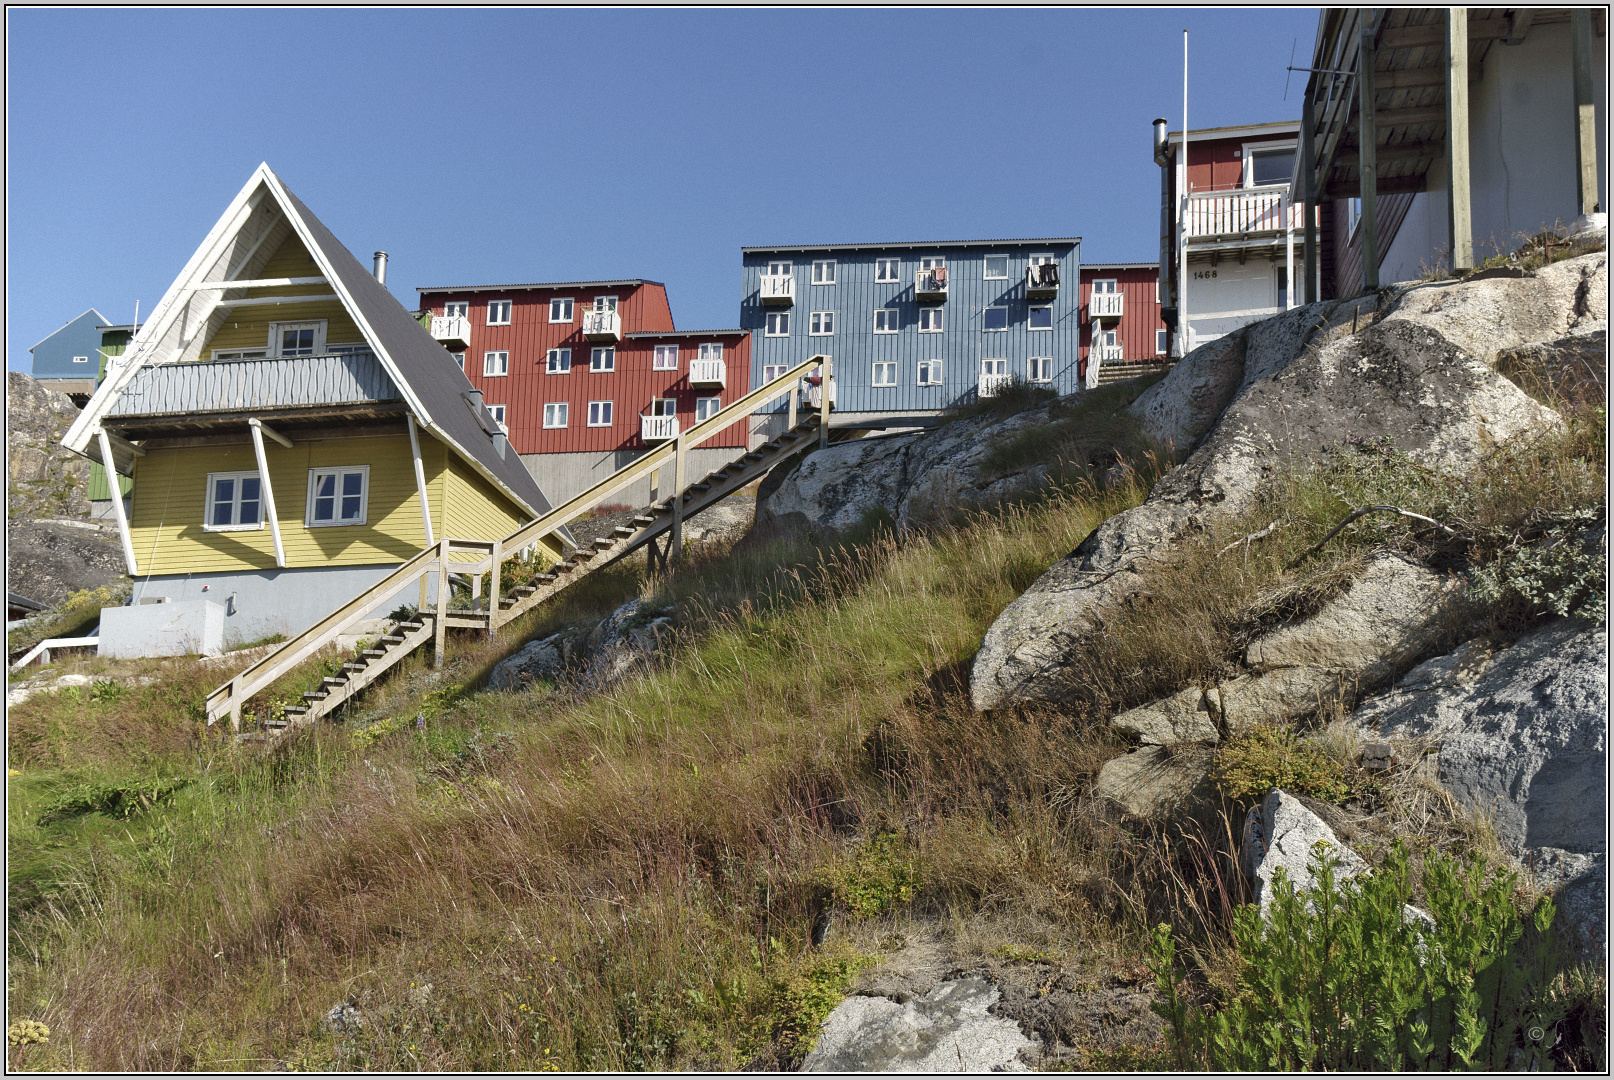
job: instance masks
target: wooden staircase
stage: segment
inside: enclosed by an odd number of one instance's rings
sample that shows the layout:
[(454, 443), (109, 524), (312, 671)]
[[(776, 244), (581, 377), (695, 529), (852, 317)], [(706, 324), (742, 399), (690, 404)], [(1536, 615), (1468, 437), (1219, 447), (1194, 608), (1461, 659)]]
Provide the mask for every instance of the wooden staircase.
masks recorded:
[[(820, 356), (798, 365), (667, 444), (652, 451), (569, 502), (497, 541), (479, 541), (445, 538), (410, 559), (380, 581), (211, 692), (206, 700), (209, 725), (228, 715), (238, 738), (273, 741), (292, 729), (312, 723), (356, 696), (401, 660), (430, 643), (434, 646), (434, 664), (442, 663), (446, 631), (451, 628), (482, 630), (491, 633), (599, 569), (665, 536), (667, 559), (680, 555), (683, 521), (757, 480), (784, 459), (815, 444), (827, 445), (827, 405), (797, 422), (794, 388), (799, 377), (829, 360)], [(262, 734), (240, 730), (245, 702), (369, 615), (370, 610), (410, 588), (418, 584), (422, 605), (420, 612), (354, 654), (279, 717), (271, 712)], [(626, 524), (567, 552), (561, 560), (505, 592), (500, 587), (504, 559), (573, 524), (590, 508), (649, 473), (653, 489), (664, 465), (672, 467), (676, 496), (654, 501)], [(790, 398), (786, 431), (692, 484), (683, 483), (686, 451), (788, 391)], [(449, 608), (450, 574), (468, 574), (472, 583), (472, 608)], [(484, 573), (495, 602), (482, 606), (477, 602)], [(427, 584), (435, 578), (437, 609), (426, 610)]]
[(1107, 362), (1100, 364), (1097, 374), (1097, 385), (1104, 385), (1169, 371), (1172, 365), (1169, 361), (1164, 363), (1149, 361), (1124, 361)]

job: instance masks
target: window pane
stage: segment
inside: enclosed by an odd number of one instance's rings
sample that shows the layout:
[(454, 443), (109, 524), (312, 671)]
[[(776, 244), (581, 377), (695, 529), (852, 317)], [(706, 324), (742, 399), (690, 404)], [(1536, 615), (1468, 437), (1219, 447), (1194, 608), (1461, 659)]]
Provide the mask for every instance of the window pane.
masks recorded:
[(1028, 324), (1029, 329), (1051, 329), (1051, 319), (1052, 309), (1048, 307), (1030, 308)]
[(984, 330), (1006, 330), (1008, 323), (1008, 311), (1006, 307), (988, 307), (984, 314)]
[(1293, 149), (1276, 151), (1263, 151), (1252, 154), (1253, 184), (1259, 185), (1288, 182), (1293, 174), (1295, 153)]
[(985, 278), (1006, 278), (1008, 274), (1008, 257), (988, 257), (985, 261)]
[(234, 479), (219, 479), (215, 481), (213, 499), (214, 503), (212, 525), (217, 526), (233, 524), (232, 515), (234, 499)]

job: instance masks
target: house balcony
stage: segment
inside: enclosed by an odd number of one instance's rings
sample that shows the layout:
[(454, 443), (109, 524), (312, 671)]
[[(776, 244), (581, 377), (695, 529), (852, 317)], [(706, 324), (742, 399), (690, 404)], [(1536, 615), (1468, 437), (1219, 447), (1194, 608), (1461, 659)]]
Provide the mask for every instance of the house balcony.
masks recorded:
[(646, 442), (660, 442), (677, 438), (680, 432), (678, 416), (649, 416), (641, 415), (641, 438)]
[(762, 304), (769, 306), (793, 306), (795, 293), (793, 275), (765, 275), (760, 276), (759, 293)]
[(1010, 374), (984, 374), (979, 375), (978, 392), (978, 397), (983, 399), (996, 396), (1004, 387), (1008, 385), (1012, 378)]
[(401, 395), (372, 352), (364, 348), (325, 355), (166, 364), (143, 367), (110, 405), (107, 417), (184, 417), (208, 414), (254, 412), (312, 407), (363, 406), (401, 399)]
[(1290, 229), (1301, 233), (1304, 228), (1304, 204), (1290, 201), (1287, 188), (1263, 189), (1191, 193), (1188, 198), (1183, 224), (1188, 244), (1194, 246), (1217, 244), (1237, 245), (1255, 243), (1270, 244), (1280, 240)]
[(948, 276), (945, 268), (920, 269), (916, 274), (915, 285), (915, 297), (917, 301), (927, 302), (946, 301), (948, 293)]
[(1104, 363), (1120, 362), (1123, 358), (1123, 345), (1098, 344), (1091, 347), (1089, 353), (1089, 360), (1093, 362)]
[(1059, 285), (1059, 266), (1054, 263), (1046, 263), (1027, 267), (1026, 278), (1026, 294), (1028, 298), (1048, 298), (1057, 296)]
[(463, 316), (432, 316), (430, 330), (432, 337), (440, 343), (447, 350), (455, 352), (468, 350), (470, 343), (470, 320)]
[(691, 360), (690, 367), (689, 382), (692, 387), (721, 389), (726, 387), (726, 364), (724, 360), (704, 359)]
[(1090, 320), (1117, 319), (1121, 317), (1123, 312), (1123, 292), (1092, 292), (1089, 299), (1088, 314)]
[(617, 312), (590, 310), (583, 313), (582, 333), (586, 341), (614, 343), (621, 341), (621, 317)]

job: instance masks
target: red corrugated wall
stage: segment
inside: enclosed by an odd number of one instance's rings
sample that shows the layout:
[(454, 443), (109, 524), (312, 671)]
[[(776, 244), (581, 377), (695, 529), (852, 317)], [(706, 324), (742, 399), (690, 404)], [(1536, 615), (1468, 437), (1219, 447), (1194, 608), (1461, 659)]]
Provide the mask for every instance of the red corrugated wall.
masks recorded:
[(1084, 370), (1091, 343), (1092, 327), (1088, 317), (1088, 305), (1092, 280), (1114, 278), (1123, 294), (1123, 314), (1117, 327), (1119, 340), (1123, 349), (1123, 361), (1131, 362), (1153, 359), (1156, 355), (1156, 331), (1166, 329), (1160, 314), (1160, 305), (1157, 298), (1158, 264), (1125, 268), (1083, 267), (1081, 271), (1080, 295), (1081, 325), (1080, 353)]

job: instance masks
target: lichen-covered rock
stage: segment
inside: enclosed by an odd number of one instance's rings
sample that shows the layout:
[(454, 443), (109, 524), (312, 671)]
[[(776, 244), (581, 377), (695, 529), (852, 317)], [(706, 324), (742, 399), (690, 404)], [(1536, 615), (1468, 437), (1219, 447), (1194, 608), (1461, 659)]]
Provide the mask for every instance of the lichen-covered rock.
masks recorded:
[(900, 1004), (883, 997), (857, 996), (848, 998), (830, 1014), (802, 1066), (803, 1072), (895, 1072), (906, 1073), (1030, 1071), (1019, 1059), (1019, 1051), (1036, 1049), (1038, 1044), (1024, 1035), (1016, 1022), (989, 1015), (987, 1010), (999, 999), (999, 991), (985, 978), (977, 975), (945, 981), (926, 994)]
[(573, 661), (578, 634), (574, 631), (562, 631), (531, 642), (495, 666), (489, 677), (487, 688), (493, 691), (520, 691), (540, 682), (558, 683), (564, 678)]
[(1154, 818), (1170, 812), (1198, 796), (1208, 793), (1207, 779), (1214, 754), (1207, 747), (1180, 745), (1146, 745), (1133, 752), (1112, 759), (1103, 765), (1094, 786), (1095, 795), (1114, 801), (1130, 815), (1141, 818)]
[(1315, 881), (1311, 868), (1314, 850), (1319, 843), (1340, 862), (1335, 872), (1336, 880), (1344, 880), (1368, 870), (1366, 862), (1339, 839), (1330, 827), (1294, 797), (1276, 788), (1257, 806), (1252, 808), (1246, 818), (1242, 849), (1243, 868), (1254, 884), (1254, 897), (1264, 915), (1268, 912), (1274, 895), (1273, 882), (1280, 866), (1298, 890), (1313, 888)]
[(592, 630), (587, 637), (588, 658), (581, 675), (581, 683), (585, 688), (596, 689), (609, 685), (642, 665), (672, 637), (672, 619), (668, 613), (650, 609), (643, 600), (635, 599), (622, 605)]

